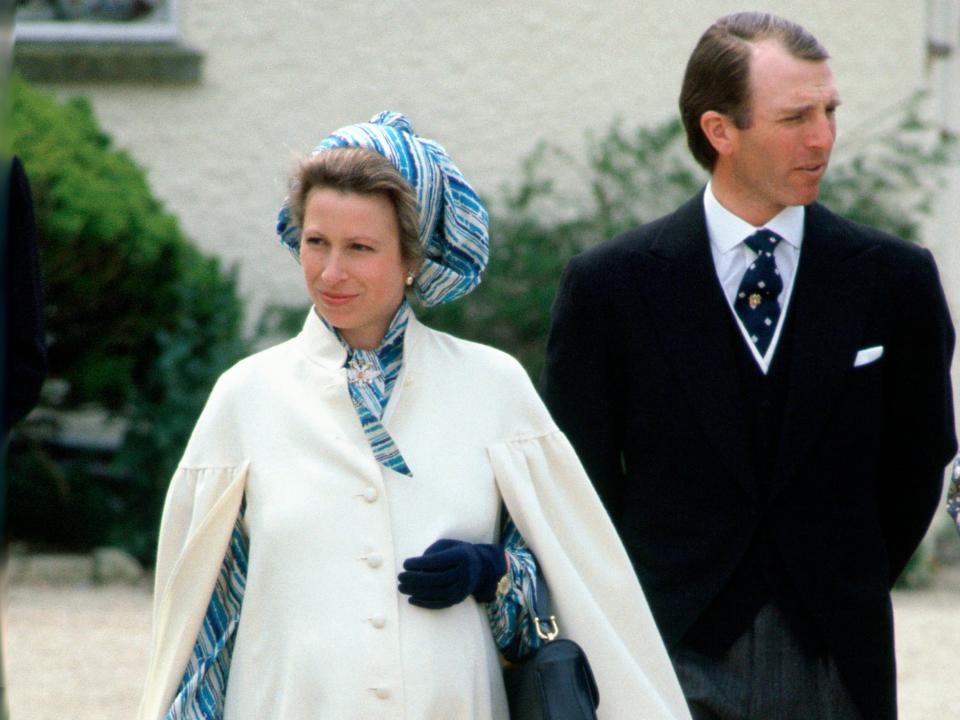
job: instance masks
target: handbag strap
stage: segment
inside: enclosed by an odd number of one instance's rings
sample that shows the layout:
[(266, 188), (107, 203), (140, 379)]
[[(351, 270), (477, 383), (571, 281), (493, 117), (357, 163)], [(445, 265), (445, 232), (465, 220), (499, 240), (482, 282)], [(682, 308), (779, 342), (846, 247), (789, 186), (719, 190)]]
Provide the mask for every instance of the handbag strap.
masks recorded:
[(539, 638), (544, 641), (550, 641), (556, 638), (559, 633), (556, 617), (551, 611), (551, 597), (549, 587), (546, 582), (539, 562), (535, 560), (537, 569), (533, 614), (536, 632)]

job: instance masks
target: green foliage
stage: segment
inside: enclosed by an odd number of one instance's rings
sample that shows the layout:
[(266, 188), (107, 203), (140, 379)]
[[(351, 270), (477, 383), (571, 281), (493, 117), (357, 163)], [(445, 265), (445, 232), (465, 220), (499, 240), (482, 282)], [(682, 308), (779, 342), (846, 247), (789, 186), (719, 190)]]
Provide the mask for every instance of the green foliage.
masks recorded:
[[(679, 119), (658, 126), (627, 131), (618, 121), (601, 138), (589, 138), (585, 162), (578, 161), (562, 148), (542, 145), (523, 163), (519, 183), (493, 211), (491, 224), (492, 256), (483, 284), (469, 299), (419, 313), (426, 323), (460, 336), (495, 345), (517, 356), (535, 380), (540, 374), (550, 320), (550, 310), (562, 269), (574, 253), (671, 211), (698, 191), (708, 178), (690, 156)], [(892, 122), (868, 124), (868, 131), (854, 131), (841, 142), (822, 187), (821, 201), (839, 214), (910, 240), (919, 240), (922, 217), (926, 214), (952, 149), (947, 141), (934, 135), (919, 119), (920, 96), (916, 96), (892, 113)], [(556, 188), (555, 177), (576, 177), (579, 195), (588, 187), (587, 200), (566, 196)]]
[[(61, 103), (14, 77), (10, 88), (11, 132), (7, 141), (24, 162), (35, 197), (45, 289), (51, 376), (42, 401), (46, 419), (23, 427), (10, 448), (8, 522), (12, 537), (81, 549), (100, 544), (118, 544), (148, 562), (152, 557), (157, 519), (167, 483), (216, 376), (249, 349), (240, 337), (242, 314), (233, 270), (225, 271), (215, 259), (204, 256), (183, 235), (176, 220), (151, 193), (143, 170), (99, 128), (89, 104), (81, 98)], [(697, 191), (707, 178), (688, 155), (680, 123), (674, 120), (655, 127), (628, 130), (618, 121), (604, 135), (589, 138), (585, 160), (544, 143), (522, 162), (517, 182), (493, 207), (491, 264), (480, 288), (467, 300), (419, 311), (425, 323), (503, 349), (518, 357), (535, 379), (540, 375), (553, 298), (564, 266), (575, 253), (673, 209)], [(821, 201), (845, 216), (915, 241), (951, 149), (918, 120), (919, 98), (911, 98), (889, 123), (872, 124), (843, 138), (822, 188)], [(51, 423), (67, 414), (94, 407), (123, 422), (120, 448), (73, 448)], [(294, 334), (302, 324), (305, 308), (274, 308), (261, 319), (258, 337)], [(569, 195), (558, 189), (565, 178), (576, 190)]]
[[(482, 284), (468, 299), (418, 311), (422, 321), (438, 329), (501, 348), (517, 357), (535, 380), (542, 370), (551, 306), (563, 268), (574, 254), (626, 230), (666, 214), (687, 200), (706, 183), (707, 176), (690, 156), (680, 120), (672, 120), (651, 128), (625, 129), (619, 120), (601, 137), (588, 136), (586, 158), (580, 161), (565, 149), (543, 143), (521, 163), (518, 182), (499, 202), (491, 203), (491, 260)], [(951, 144), (932, 133), (919, 119), (921, 96), (915, 96), (893, 110), (887, 123), (872, 123), (842, 139), (821, 188), (821, 201), (839, 214), (910, 240), (918, 240), (922, 218), (928, 211), (943, 169), (951, 157)], [(268, 328), (282, 335), (298, 331), (306, 308), (272, 308)], [(558, 189), (558, 178), (575, 179), (573, 196)]]
[[(704, 185), (708, 177), (688, 153), (684, 132), (678, 119), (650, 128), (625, 129), (619, 120), (601, 137), (588, 136), (586, 157), (582, 161), (563, 148), (542, 143), (521, 164), (517, 182), (499, 201), (491, 204), (491, 259), (482, 284), (468, 299), (418, 311), (422, 321), (438, 329), (502, 348), (517, 357), (535, 380), (542, 368), (551, 307), (562, 270), (574, 254), (626, 230), (664, 215), (687, 200)], [(837, 213), (913, 241), (919, 239), (920, 227), (953, 149), (947, 140), (937, 137), (920, 119), (921, 96), (917, 95), (885, 113), (886, 122), (870, 122), (842, 137), (821, 189), (821, 201)], [(263, 329), (281, 335), (296, 333), (303, 321), (304, 308), (272, 308)], [(558, 189), (559, 179), (575, 180), (572, 195)]]
[[(12, 148), (23, 160), (34, 194), (45, 296), (51, 378), (42, 400), (45, 409), (61, 413), (94, 407), (125, 420), (126, 429), (119, 452), (100, 477), (126, 478), (110, 504), (117, 510), (108, 517), (90, 518), (91, 479), (70, 464), (52, 460), (34, 440), (44, 434), (42, 426), (22, 430), (27, 440), (11, 449), (9, 502), (59, 509), (64, 515), (84, 512), (91, 521), (81, 534), (68, 523), (46, 523), (47, 540), (82, 544), (114, 542), (149, 560), (163, 491), (211, 386), (219, 373), (246, 350), (240, 338), (242, 307), (237, 297), (234, 271), (225, 272), (216, 259), (205, 256), (183, 236), (175, 217), (151, 194), (144, 171), (99, 128), (89, 104), (81, 97), (62, 103), (15, 77), (12, 86)], [(9, 513), (11, 533), (30, 536), (38, 531), (19, 511)]]
[(955, 156), (954, 142), (946, 137), (938, 137), (919, 116), (923, 95), (917, 94), (892, 110), (886, 121), (868, 123), (851, 133), (851, 137), (843, 139), (822, 185), (820, 201), (835, 211), (855, 221), (885, 230), (906, 240), (920, 241), (921, 219), (931, 211), (931, 203), (943, 179), (943, 169)]
[(920, 589), (928, 587), (932, 584), (936, 570), (936, 564), (935, 557), (926, 544), (921, 544), (911, 557), (895, 584), (898, 589)]

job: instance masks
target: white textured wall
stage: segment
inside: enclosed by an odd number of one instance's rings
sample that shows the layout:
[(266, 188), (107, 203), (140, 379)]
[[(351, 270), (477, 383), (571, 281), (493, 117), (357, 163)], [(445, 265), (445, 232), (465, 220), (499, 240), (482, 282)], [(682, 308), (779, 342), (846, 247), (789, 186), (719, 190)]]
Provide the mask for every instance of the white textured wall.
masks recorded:
[[(938, 44), (950, 48), (952, 53), (931, 61), (929, 69), (929, 79), (934, 116), (941, 127), (960, 139), (960, 0), (928, 0), (928, 8), (932, 10), (928, 30), (929, 37)], [(955, 327), (960, 316), (960, 225), (960, 161), (948, 173), (940, 198), (934, 205), (933, 213), (925, 233), (925, 242), (938, 259), (942, 279), (953, 314)], [(960, 353), (955, 352), (953, 365), (954, 393), (954, 404), (960, 414)], [(946, 524), (946, 518), (941, 515), (940, 524)]]
[[(444, 144), (472, 182), (489, 198), (511, 180), (519, 161), (542, 137), (579, 151), (586, 130), (603, 131), (617, 115), (630, 124), (659, 122), (674, 114), (683, 65), (699, 34), (720, 14), (741, 9), (742, 3), (717, 0), (609, 0), (601, 4), (563, 1), (466, 3), (459, 0), (257, 1), (180, 0), (182, 30), (187, 42), (207, 54), (203, 82), (194, 88), (91, 85), (57, 87), (61, 96), (79, 92), (89, 95), (105, 128), (148, 169), (153, 188), (180, 217), (187, 233), (205, 249), (242, 264), (242, 288), (255, 311), (267, 301), (296, 302), (305, 298), (294, 262), (274, 245), (273, 222), (295, 154), (305, 154), (329, 129), (366, 118), (384, 108), (408, 113), (417, 131)], [(883, 112), (923, 82), (923, 12), (916, 0), (879, 0), (869, 5), (855, 0), (782, 0), (763, 7), (800, 21), (817, 34), (834, 55), (833, 66), (845, 103), (841, 113), (841, 133)]]

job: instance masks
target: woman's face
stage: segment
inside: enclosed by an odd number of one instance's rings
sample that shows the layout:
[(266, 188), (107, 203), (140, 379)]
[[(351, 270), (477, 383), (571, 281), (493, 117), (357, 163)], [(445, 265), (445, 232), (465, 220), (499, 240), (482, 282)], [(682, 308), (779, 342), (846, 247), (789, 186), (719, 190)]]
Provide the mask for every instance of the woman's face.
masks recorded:
[(373, 350), (379, 344), (403, 298), (406, 277), (409, 271), (401, 255), (398, 222), (395, 209), (389, 198), (380, 194), (346, 193), (327, 188), (315, 188), (309, 192), (305, 205), (300, 254), (306, 285), (317, 310), (329, 324), (338, 329), (345, 340), (353, 347)]

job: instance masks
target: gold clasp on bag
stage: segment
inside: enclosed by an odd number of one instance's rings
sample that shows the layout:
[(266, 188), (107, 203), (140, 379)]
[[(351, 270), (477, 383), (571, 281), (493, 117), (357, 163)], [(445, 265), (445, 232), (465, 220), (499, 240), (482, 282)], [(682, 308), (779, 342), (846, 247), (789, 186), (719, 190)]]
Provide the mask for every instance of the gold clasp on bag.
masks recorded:
[(549, 627), (546, 631), (542, 628), (540, 618), (534, 615), (534, 621), (536, 632), (539, 638), (546, 641), (551, 641), (555, 639), (559, 633), (555, 615), (551, 615), (549, 618)]

